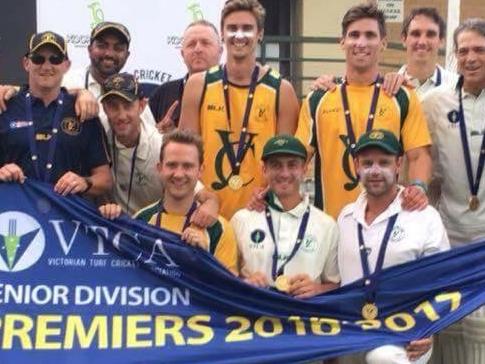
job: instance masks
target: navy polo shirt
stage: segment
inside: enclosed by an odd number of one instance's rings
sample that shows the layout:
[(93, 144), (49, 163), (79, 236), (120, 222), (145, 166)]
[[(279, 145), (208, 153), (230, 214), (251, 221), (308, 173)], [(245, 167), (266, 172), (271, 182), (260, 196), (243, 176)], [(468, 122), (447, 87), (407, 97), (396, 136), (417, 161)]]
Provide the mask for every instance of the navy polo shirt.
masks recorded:
[[(33, 125), (27, 120), (26, 105), (26, 99), (27, 89), (24, 89), (7, 102), (7, 111), (0, 115), (0, 166), (10, 163), (15, 163), (21, 168), (27, 177), (36, 178), (36, 175), (29, 143), (29, 128), (34, 126), (39, 166), (40, 179), (44, 180), (47, 168), (47, 160), (57, 102), (57, 99), (45, 106), (42, 100), (31, 96)], [(98, 118), (87, 120), (81, 123), (75, 113), (74, 105), (75, 97), (68, 94), (64, 88), (60, 90), (64, 94), (61, 121), (59, 126), (49, 182), (54, 183), (67, 172), (71, 171), (82, 176), (89, 176), (92, 169), (99, 166), (109, 164), (109, 159), (106, 146), (106, 136), (103, 128)]]

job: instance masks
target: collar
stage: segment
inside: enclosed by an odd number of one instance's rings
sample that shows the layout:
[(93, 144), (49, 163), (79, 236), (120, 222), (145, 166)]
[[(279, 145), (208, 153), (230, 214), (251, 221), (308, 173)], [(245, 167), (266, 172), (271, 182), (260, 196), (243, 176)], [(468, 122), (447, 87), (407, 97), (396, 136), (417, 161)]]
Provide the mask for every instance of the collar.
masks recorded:
[(407, 71), (407, 65), (405, 64), (399, 69), (398, 74), (404, 75), (407, 78), (416, 86), (418, 86), (422, 85), (428, 81), (432, 82), (433, 86), (437, 84), (438, 76), (438, 69), (439, 69), (441, 73), (442, 82), (443, 84), (443, 76), (444, 70), (440, 65), (436, 64), (436, 66), (432, 75), (425, 82), (421, 83), (419, 81), (416, 77), (411, 76)]
[[(44, 108), (44, 103), (42, 99), (35, 96), (31, 94), (32, 105), (42, 105)], [(57, 97), (59, 97), (59, 94), (64, 93), (65, 96), (67, 94), (67, 90), (63, 87), (61, 87), (59, 92), (56, 98), (50, 103), (45, 107), (48, 108), (52, 106), (52, 105), (56, 105)], [(22, 88), (20, 92), (21, 92), (23, 98), (25, 98), (27, 93), (30, 91), (28, 85), (27, 85), (23, 87)]]
[(101, 85), (93, 76), (90, 70), (91, 66), (88, 66), (86, 70), (86, 71), (88, 75), (88, 81), (87, 86), (88, 84), (88, 89), (92, 86), (102, 87), (101, 86)]
[(456, 87), (457, 93), (460, 86), (462, 90), (462, 95), (463, 99), (475, 99), (484, 98), (485, 96), (485, 89), (482, 89), (479, 95), (477, 95), (467, 92), (463, 87), (463, 82), (462, 80), (463, 76), (460, 76), (460, 79)]
[(309, 197), (305, 194), (302, 201), (292, 209), (287, 211), (283, 210), (281, 203), (273, 192), (269, 192), (266, 197), (266, 201), (268, 205), (273, 212), (276, 211), (282, 213), (286, 213), (291, 215), (296, 218), (301, 218), (304, 214), (309, 203)]
[[(372, 222), (370, 226), (377, 224), (388, 219), (393, 215), (402, 211), (401, 202), (401, 194), (405, 187), (398, 185), (398, 193), (395, 198), (387, 208)], [(365, 212), (367, 204), (367, 191), (362, 191), (355, 202), (352, 207), (352, 216), (356, 221), (364, 226), (369, 226), (365, 220)]]
[[(145, 126), (145, 123), (141, 122), (140, 135), (140, 139), (137, 151), (137, 159), (143, 160), (147, 160), (149, 156), (150, 145), (149, 140), (149, 136)], [(115, 143), (116, 149), (120, 151), (125, 150), (131, 150), (135, 147), (127, 147), (120, 143), (115, 136)], [(112, 130), (109, 132), (112, 133)]]

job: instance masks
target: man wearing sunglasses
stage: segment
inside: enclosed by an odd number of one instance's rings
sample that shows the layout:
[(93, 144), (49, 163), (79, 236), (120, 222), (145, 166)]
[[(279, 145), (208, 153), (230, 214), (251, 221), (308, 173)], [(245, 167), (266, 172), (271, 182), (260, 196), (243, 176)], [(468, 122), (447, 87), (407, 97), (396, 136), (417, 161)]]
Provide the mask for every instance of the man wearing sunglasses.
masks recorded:
[(67, 93), (61, 86), (62, 78), (69, 68), (70, 63), (64, 38), (55, 33), (48, 31), (32, 35), (27, 52), (23, 60), (24, 67), (28, 74), (28, 85), (22, 88), (7, 104), (7, 110), (0, 115), (0, 182), (23, 182), (27, 177), (54, 184), (54, 190), (62, 195), (83, 193), (92, 196), (98, 196), (108, 191), (112, 184), (104, 132), (99, 119), (89, 119), (82, 123), (76, 115), (74, 108), (75, 98)]

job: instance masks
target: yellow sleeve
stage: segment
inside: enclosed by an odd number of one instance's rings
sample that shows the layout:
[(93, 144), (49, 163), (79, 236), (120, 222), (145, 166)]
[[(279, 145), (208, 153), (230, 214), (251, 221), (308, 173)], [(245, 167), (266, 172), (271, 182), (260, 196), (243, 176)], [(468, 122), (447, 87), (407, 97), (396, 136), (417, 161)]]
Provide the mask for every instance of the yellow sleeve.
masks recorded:
[(407, 116), (403, 124), (401, 132), (404, 151), (406, 151), (420, 147), (431, 145), (431, 139), (426, 119), (419, 100), (414, 90), (405, 89), (409, 97), (409, 106)]
[(223, 265), (235, 275), (238, 276), (239, 274), (238, 259), (238, 250), (236, 241), (234, 231), (231, 225), (223, 218), (219, 216), (219, 222), (221, 223), (223, 231), (220, 238), (213, 256)]

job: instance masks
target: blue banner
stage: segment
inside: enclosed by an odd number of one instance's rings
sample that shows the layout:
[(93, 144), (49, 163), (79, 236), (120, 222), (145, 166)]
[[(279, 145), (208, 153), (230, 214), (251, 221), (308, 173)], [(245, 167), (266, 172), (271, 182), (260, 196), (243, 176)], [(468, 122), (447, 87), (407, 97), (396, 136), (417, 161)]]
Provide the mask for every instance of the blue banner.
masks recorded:
[(378, 320), (363, 320), (361, 316), (364, 294), (362, 281), (308, 300), (297, 300), (279, 293), (254, 288), (233, 277), (208, 254), (185, 244), (175, 235), (124, 217), (113, 222), (101, 218), (96, 209), (78, 197), (65, 198), (54, 193), (51, 186), (27, 181), (23, 184), (0, 184), (0, 363), (249, 363), (296, 363), (366, 350), (385, 344), (404, 343), (436, 333), (485, 303), (485, 243), (479, 243), (388, 269), (383, 272), (377, 299), (380, 314)]

